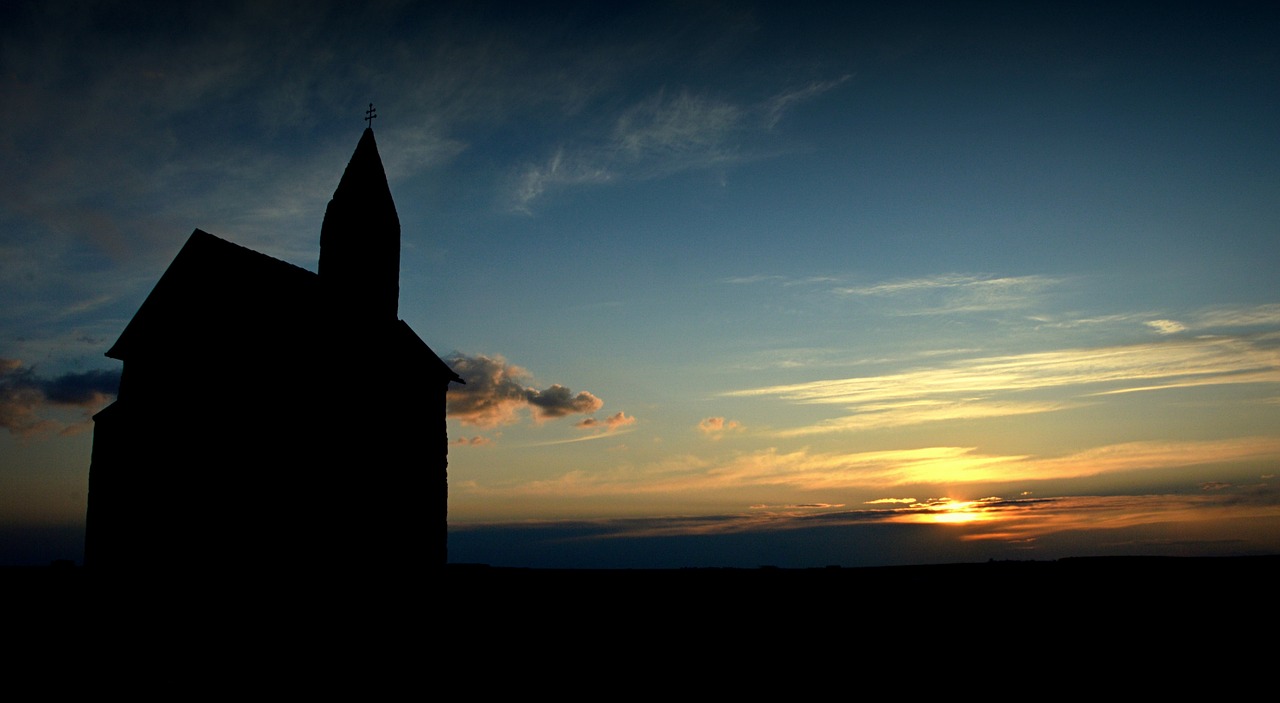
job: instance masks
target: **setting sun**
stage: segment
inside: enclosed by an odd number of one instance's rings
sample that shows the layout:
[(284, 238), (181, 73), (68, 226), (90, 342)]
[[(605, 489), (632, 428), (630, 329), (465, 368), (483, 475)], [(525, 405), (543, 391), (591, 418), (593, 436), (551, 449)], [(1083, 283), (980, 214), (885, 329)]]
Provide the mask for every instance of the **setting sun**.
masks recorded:
[(901, 516), (897, 521), (901, 522), (935, 524), (961, 524), (994, 519), (994, 515), (985, 508), (987, 501), (960, 501), (944, 498), (926, 503), (918, 503), (909, 507), (910, 512)]

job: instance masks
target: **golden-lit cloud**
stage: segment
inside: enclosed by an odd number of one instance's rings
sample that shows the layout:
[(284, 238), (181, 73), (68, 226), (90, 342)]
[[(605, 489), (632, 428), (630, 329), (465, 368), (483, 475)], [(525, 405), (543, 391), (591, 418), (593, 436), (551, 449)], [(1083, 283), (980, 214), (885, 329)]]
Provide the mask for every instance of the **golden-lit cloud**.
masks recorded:
[(871, 404), (859, 408), (859, 414), (825, 420), (809, 426), (776, 431), (774, 435), (782, 438), (799, 437), (826, 433), (886, 428), (949, 420), (965, 420), (1042, 413), (1077, 407), (1083, 403), (991, 401), (977, 399), (951, 400), (924, 400)]
[[(971, 447), (944, 446), (847, 453), (768, 449), (712, 460), (695, 456), (672, 457), (646, 466), (626, 466), (596, 471), (571, 471), (556, 477), (498, 487), (476, 486), (474, 490), (529, 497), (548, 496), (559, 498), (614, 495), (662, 495), (672, 497), (764, 488), (808, 493), (851, 490), (890, 494), (901, 487), (938, 486), (954, 490), (968, 484), (1006, 484), (1091, 477), (1130, 471), (1255, 460), (1280, 461), (1280, 437), (1243, 437), (1210, 441), (1135, 442), (1103, 446), (1059, 456), (985, 454)], [(874, 502), (902, 502), (906, 499), (886, 498)]]
[(447, 394), (447, 414), (465, 425), (492, 427), (519, 422), (518, 410), (528, 408), (536, 421), (558, 418), (573, 414), (588, 414), (598, 410), (604, 405), (601, 399), (586, 391), (575, 394), (567, 387), (555, 383), (543, 391), (528, 386), (529, 372), (508, 362), (500, 356), (469, 356), (454, 353), (444, 361), (466, 382), (461, 385), (451, 385)]
[(1164, 319), (1146, 321), (1146, 325), (1162, 334), (1173, 334), (1184, 331), (1188, 328), (1185, 325), (1177, 321)]
[(1198, 441), (1147, 441), (1123, 443), (1094, 448), (1064, 456), (1037, 458), (1026, 463), (1030, 471), (1026, 478), (1042, 477), (1049, 478), (1086, 476), (1153, 468), (1171, 468), (1201, 464), (1234, 462), (1257, 459), (1280, 460), (1280, 437), (1266, 437), (1260, 436)]
[(802, 503), (798, 504), (773, 505), (765, 504), (755, 504), (750, 506), (750, 510), (827, 510), (843, 508), (845, 504), (821, 503)]
[(703, 434), (713, 439), (721, 439), (726, 433), (738, 431), (742, 428), (741, 423), (735, 420), (727, 420), (725, 417), (709, 417), (699, 421), (697, 426), (699, 431)]
[[(937, 524), (965, 524), (966, 530), (959, 538), (968, 541), (997, 541), (1030, 545), (1056, 534), (1100, 530), (1113, 533), (1138, 527), (1156, 525), (1179, 525), (1176, 533), (1191, 539), (1203, 526), (1212, 531), (1225, 532), (1237, 540), (1249, 539), (1256, 532), (1267, 533), (1274, 542), (1275, 528), (1280, 525), (1280, 491), (1266, 486), (1260, 490), (1223, 493), (1098, 496), (1071, 496), (1033, 500), (989, 498), (958, 506), (957, 512), (970, 515), (972, 519), (950, 518), (947, 512), (905, 513), (888, 518), (893, 522), (931, 522)], [(1222, 525), (1232, 525), (1223, 531)]]
[(619, 428), (635, 424), (636, 420), (635, 416), (628, 416), (624, 412), (620, 411), (602, 420), (597, 420), (594, 418), (586, 418), (575, 425), (575, 427), (586, 429), (602, 429), (607, 432), (613, 432)]
[(841, 378), (734, 391), (724, 394), (733, 397), (774, 396), (797, 403), (843, 405), (855, 413), (782, 432), (789, 436), (895, 426), (947, 420), (1049, 412), (1079, 406), (1080, 400), (1032, 401), (1008, 399), (1013, 393), (1051, 389), (1083, 397), (1153, 389), (1207, 385), (1280, 382), (1280, 356), (1265, 338), (1225, 337), (1167, 338), (1155, 343), (1076, 349), (961, 360), (943, 365), (883, 375)]
[[(918, 503), (859, 510), (842, 510), (842, 506), (760, 505), (739, 513), (574, 521), (575, 526), (589, 525), (594, 538), (704, 536), (799, 529), (846, 529), (869, 525), (920, 524), (946, 531), (950, 538), (966, 542), (998, 542), (1023, 554), (1058, 539), (1077, 545), (1080, 533), (1092, 533), (1093, 544), (1126, 547), (1171, 546), (1168, 540), (1143, 539), (1143, 528), (1156, 526), (1190, 541), (1227, 538), (1239, 544), (1274, 550), (1280, 522), (1280, 490), (1264, 486), (1255, 490), (1232, 493), (1119, 495), (1115, 496), (1080, 495), (1037, 499), (988, 497), (972, 500), (932, 499)], [(540, 522), (540, 528), (554, 530), (560, 522)]]

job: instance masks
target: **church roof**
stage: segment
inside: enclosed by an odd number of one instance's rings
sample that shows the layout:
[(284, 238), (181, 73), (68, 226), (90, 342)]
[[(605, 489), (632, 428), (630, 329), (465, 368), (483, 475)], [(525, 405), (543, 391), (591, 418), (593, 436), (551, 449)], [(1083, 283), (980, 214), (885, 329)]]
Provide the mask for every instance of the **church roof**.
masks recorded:
[(142, 358), (184, 361), (196, 356), (245, 360), (289, 353), (330, 353), (333, 347), (349, 348), (354, 341), (377, 353), (389, 353), (398, 365), (448, 381), (463, 382), (397, 315), (399, 223), (371, 128), (366, 129), (330, 202), (321, 235), (321, 260), (318, 274), (195, 229), (106, 356), (125, 361)]
[(315, 273), (230, 242), (196, 228), (116, 342), (106, 353), (108, 357), (124, 360), (134, 356), (169, 348), (216, 345), (226, 340), (211, 337), (214, 330), (227, 330), (245, 326), (256, 327), (273, 319), (284, 325), (314, 322), (319, 291), (318, 278)]

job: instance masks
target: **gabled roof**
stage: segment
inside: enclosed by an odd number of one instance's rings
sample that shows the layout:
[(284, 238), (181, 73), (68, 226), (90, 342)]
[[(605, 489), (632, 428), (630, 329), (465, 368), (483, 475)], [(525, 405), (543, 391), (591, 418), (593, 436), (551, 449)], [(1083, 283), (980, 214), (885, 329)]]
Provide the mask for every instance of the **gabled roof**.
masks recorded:
[(233, 341), (212, 337), (245, 327), (245, 333), (273, 321), (289, 326), (310, 323), (318, 313), (319, 291), (318, 277), (315, 273), (224, 240), (196, 228), (115, 343), (106, 353), (108, 357), (125, 360), (136, 354), (192, 343), (218, 345)]

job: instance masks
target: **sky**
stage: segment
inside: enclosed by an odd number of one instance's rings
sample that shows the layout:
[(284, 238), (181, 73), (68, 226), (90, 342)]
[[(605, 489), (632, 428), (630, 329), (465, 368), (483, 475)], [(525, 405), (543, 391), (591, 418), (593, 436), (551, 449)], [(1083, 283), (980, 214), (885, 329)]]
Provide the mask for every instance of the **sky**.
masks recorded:
[[(6, 2), (0, 6), (0, 564), (81, 560), (94, 413), (112, 401), (122, 366), (104, 355), (195, 228), (315, 271), (324, 209), (375, 105), (374, 129), (402, 226), (400, 316), (467, 381), (448, 393), (450, 561), (572, 568), (869, 566), (1107, 555), (1221, 556), (1280, 553), (1280, 7), (1268, 2), (1067, 3), (949, 2), (286, 3)], [(317, 382), (360, 383), (369, 355)]]

